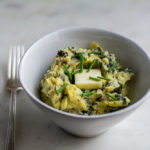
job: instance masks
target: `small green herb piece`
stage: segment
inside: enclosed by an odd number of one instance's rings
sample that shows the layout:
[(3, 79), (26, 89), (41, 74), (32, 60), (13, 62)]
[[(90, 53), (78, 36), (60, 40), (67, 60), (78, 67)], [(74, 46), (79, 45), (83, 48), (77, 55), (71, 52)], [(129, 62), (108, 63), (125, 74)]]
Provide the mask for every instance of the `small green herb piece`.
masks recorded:
[(88, 59), (81, 54), (82, 53), (77, 53), (77, 54), (81, 59), (81, 57), (86, 61)]
[(68, 69), (67, 68), (65, 64), (63, 64), (65, 71), (66, 71), (69, 78), (70, 82), (72, 82), (72, 75)]
[(84, 59), (85, 58), (81, 57), (80, 64), (80, 70), (81, 74), (83, 71), (83, 65)]
[(115, 63), (109, 68), (108, 72), (109, 72), (113, 71), (116, 66), (117, 66), (117, 62)]
[(77, 53), (77, 54), (80, 58), (80, 73), (84, 72), (83, 71), (83, 64), (84, 60), (86, 60), (88, 59), (84, 57), (81, 53)]
[(82, 93), (81, 96), (89, 96), (95, 94), (95, 92), (94, 91), (90, 92)]
[(119, 100), (117, 98), (108, 93), (106, 93), (104, 94), (114, 100)]
[(102, 55), (103, 53), (104, 52), (96, 51), (92, 51), (90, 54)]
[(72, 75), (74, 75), (81, 72), (79, 71), (81, 70), (77, 70), (73, 72), (72, 71)]
[(108, 81), (112, 80), (111, 79), (103, 77), (97, 76), (97, 78), (103, 79)]
[(94, 59), (90, 65), (87, 71), (88, 72), (91, 70), (96, 61), (96, 59)]
[(100, 81), (100, 79), (93, 77), (90, 76), (89, 79), (96, 81)]
[(58, 94), (64, 90), (68, 85), (68, 84), (69, 83), (65, 84), (56, 91), (57, 95)]

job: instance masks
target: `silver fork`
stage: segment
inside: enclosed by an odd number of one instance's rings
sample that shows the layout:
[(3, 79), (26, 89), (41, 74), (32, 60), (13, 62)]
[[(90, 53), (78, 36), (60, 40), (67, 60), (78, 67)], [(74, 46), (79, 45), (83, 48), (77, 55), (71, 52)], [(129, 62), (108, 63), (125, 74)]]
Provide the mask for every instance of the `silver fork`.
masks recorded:
[(6, 141), (5, 150), (14, 150), (15, 148), (15, 125), (16, 107), (16, 95), (17, 91), (22, 89), (22, 88), (19, 81), (18, 74), (18, 70), (20, 61), (24, 53), (24, 46), (18, 46), (20, 45), (11, 47), (10, 48), (8, 62), (8, 78), (6, 88), (11, 92), (10, 105), (9, 120), (8, 124), (7, 133)]

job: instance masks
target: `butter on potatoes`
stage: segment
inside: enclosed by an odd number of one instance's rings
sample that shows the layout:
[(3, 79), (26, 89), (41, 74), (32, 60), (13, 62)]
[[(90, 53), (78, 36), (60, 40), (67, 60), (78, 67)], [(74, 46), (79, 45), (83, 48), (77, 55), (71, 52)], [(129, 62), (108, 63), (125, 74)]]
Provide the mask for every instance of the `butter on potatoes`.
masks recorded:
[(91, 69), (90, 72), (87, 72), (87, 69), (84, 69), (82, 73), (79, 73), (75, 74), (75, 84), (78, 88), (83, 89), (97, 89), (102, 87), (102, 79), (101, 81), (97, 81), (91, 80), (88, 78), (91, 76), (97, 78), (97, 76), (101, 76), (101, 72), (100, 69)]
[[(40, 86), (40, 92), (41, 100), (47, 104), (55, 108), (66, 112), (83, 115), (97, 115), (107, 113), (118, 110), (127, 106), (130, 104), (130, 100), (127, 96), (128, 90), (128, 86), (127, 82), (131, 79), (134, 74), (131, 68), (123, 68), (116, 59), (115, 55), (105, 50), (96, 43), (94, 41), (89, 49), (81, 48), (69, 47), (64, 49), (60, 49), (57, 54), (54, 60), (49, 69), (41, 81)], [(89, 72), (86, 71), (89, 70)]]

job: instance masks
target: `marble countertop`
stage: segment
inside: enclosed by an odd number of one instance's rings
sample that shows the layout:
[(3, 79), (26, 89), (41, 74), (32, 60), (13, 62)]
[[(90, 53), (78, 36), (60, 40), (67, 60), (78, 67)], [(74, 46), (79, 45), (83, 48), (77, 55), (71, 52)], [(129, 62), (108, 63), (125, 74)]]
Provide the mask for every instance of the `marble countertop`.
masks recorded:
[[(20, 1), (10, 0), (0, 0), (0, 39), (1, 43), (0, 47), (0, 149), (4, 148), (8, 118), (10, 93), (5, 90), (7, 61), (9, 45), (24, 44), (26, 49), (35, 41), (42, 36), (50, 32), (61, 28), (74, 26), (97, 27), (119, 33), (135, 41), (150, 54), (150, 44), (149, 40), (150, 36), (150, 0), (113, 0), (109, 1), (101, 0), (40, 0), (24, 0)], [(95, 149), (108, 150), (113, 149), (118, 150), (122, 149), (123, 150), (150, 150), (150, 141), (149, 143), (150, 135), (150, 99), (147, 100), (142, 106), (126, 119), (102, 135), (94, 138), (80, 138), (69, 135), (50, 121), (50, 118), (46, 118), (42, 112), (31, 102), (24, 92), (19, 92), (17, 98), (17, 119), (16, 142), (16, 150), (51, 150), (91, 150)]]

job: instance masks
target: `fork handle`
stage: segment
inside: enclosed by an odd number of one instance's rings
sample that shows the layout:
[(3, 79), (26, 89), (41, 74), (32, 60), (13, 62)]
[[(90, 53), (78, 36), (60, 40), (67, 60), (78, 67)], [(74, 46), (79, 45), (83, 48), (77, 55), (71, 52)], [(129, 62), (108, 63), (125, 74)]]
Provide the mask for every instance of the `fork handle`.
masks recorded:
[(8, 123), (7, 134), (6, 141), (5, 150), (14, 150), (15, 148), (15, 127), (16, 111), (16, 90), (12, 90), (11, 92), (10, 105), (9, 119)]

